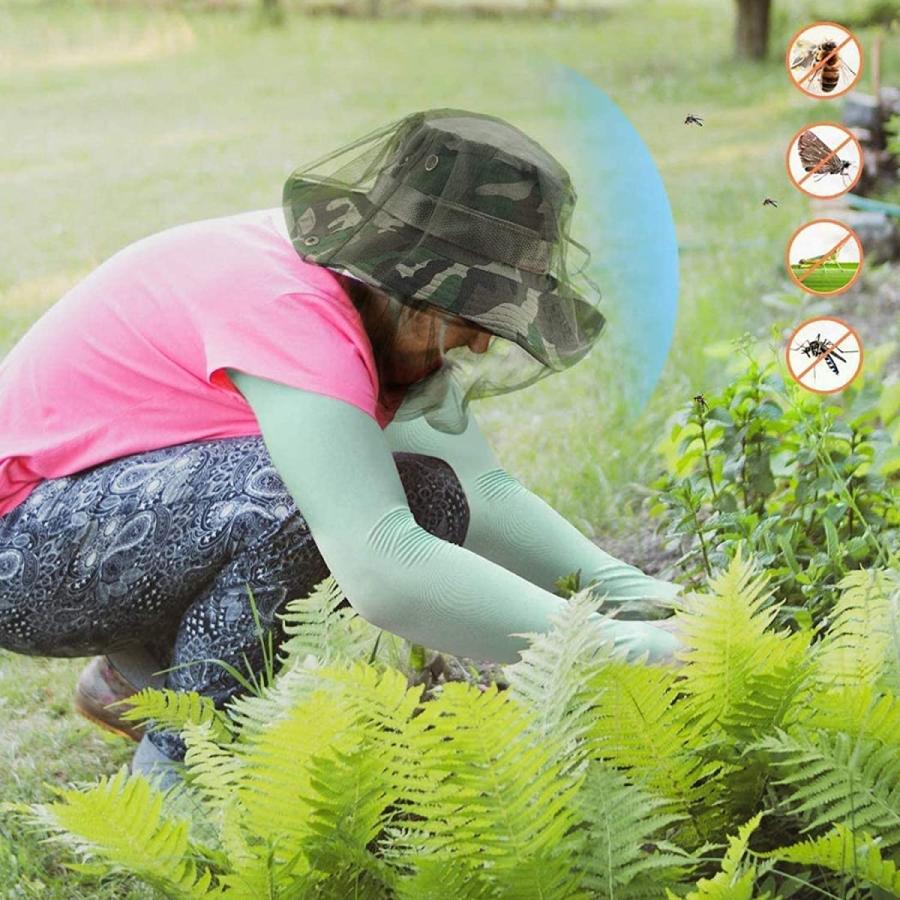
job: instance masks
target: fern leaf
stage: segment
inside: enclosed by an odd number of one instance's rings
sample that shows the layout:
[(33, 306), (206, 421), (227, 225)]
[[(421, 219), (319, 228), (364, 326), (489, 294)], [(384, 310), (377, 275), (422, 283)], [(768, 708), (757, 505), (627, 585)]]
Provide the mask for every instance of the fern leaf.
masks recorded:
[(683, 655), (687, 663), (679, 687), (690, 695), (690, 704), (701, 728), (707, 729), (716, 724), (737, 738), (745, 739), (781, 716), (803, 677), (802, 673), (806, 636), (796, 636), (792, 639), (766, 631), (777, 613), (777, 605), (763, 606), (772, 593), (766, 591), (767, 575), (754, 576), (752, 568), (738, 553), (724, 572), (710, 580), (712, 596), (690, 595), (682, 601), (682, 629), (690, 649)]
[(764, 668), (747, 673), (743, 694), (734, 698), (733, 704), (721, 717), (719, 725), (735, 742), (746, 743), (771, 732), (773, 728), (792, 720), (798, 707), (805, 703), (814, 682), (815, 666), (808, 653), (812, 632), (804, 631), (788, 636), (765, 635), (763, 644), (770, 654)]
[(488, 877), (511, 859), (526, 867), (536, 857), (545, 861), (540, 871), (534, 870), (533, 894), (552, 897), (572, 883), (566, 856), (552, 853), (578, 819), (571, 801), (582, 779), (564, 778), (554, 760), (560, 751), (551, 738), (537, 743), (529, 729), (534, 723), (520, 705), (493, 687), (482, 694), (470, 685), (452, 682), (409, 723), (406, 730), (407, 769), (414, 774), (405, 783), (397, 805), (420, 820), (403, 832), (389, 832), (389, 853), (399, 864), (415, 867), (422, 856), (443, 859), (447, 865), (484, 868)]
[(201, 725), (189, 725), (183, 730), (186, 745), (185, 764), (192, 787), (199, 788), (204, 796), (213, 806), (227, 806), (240, 780), (243, 761), (236, 753), (234, 744), (223, 745), (216, 742), (216, 732), (208, 722)]
[[(283, 666), (312, 654), (324, 664), (344, 660), (357, 660), (371, 648), (377, 629), (357, 616), (353, 610), (348, 608), (338, 608), (344, 597), (343, 591), (331, 575), (314, 587), (308, 597), (293, 599), (287, 603), (284, 612), (279, 614), (284, 632), (287, 637), (279, 649), (279, 656)], [(365, 627), (349, 627), (350, 621), (358, 619), (363, 623)]]
[(692, 750), (700, 741), (700, 732), (697, 726), (684, 720), (684, 703), (676, 703), (678, 672), (667, 668), (635, 666), (618, 660), (611, 660), (590, 679), (589, 685), (596, 695), (594, 717), (589, 734), (594, 754), (612, 765), (626, 769), (631, 779), (639, 781), (654, 793), (670, 798), (684, 809), (692, 802), (701, 802), (705, 796), (704, 790), (694, 787), (701, 781), (708, 783), (720, 767), (719, 763), (706, 763)]
[(482, 872), (459, 861), (449, 865), (444, 859), (426, 856), (416, 861), (416, 871), (411, 875), (404, 876), (398, 880), (396, 888), (396, 900), (448, 900), (448, 898), (463, 898), (471, 900), (506, 900), (507, 895)]
[(213, 731), (216, 740), (225, 741), (230, 740), (232, 735), (231, 723), (226, 715), (216, 708), (211, 698), (192, 692), (183, 692), (166, 689), (159, 690), (148, 687), (120, 702), (127, 703), (131, 708), (124, 711), (120, 716), (130, 721), (152, 720), (154, 730), (162, 729), (181, 731), (188, 724), (200, 725), (209, 724)]
[(336, 666), (323, 667), (318, 673), (320, 684), (329, 684), (340, 689), (342, 701), (348, 709), (356, 712), (358, 721), (368, 723), (370, 727), (379, 729), (379, 739), (383, 746), (390, 742), (392, 733), (399, 734), (399, 728), (413, 717), (422, 689), (421, 685), (409, 689), (406, 676), (394, 669), (381, 670), (362, 662), (358, 662), (351, 666), (344, 668)]
[(819, 678), (826, 686), (853, 686), (861, 684), (874, 684), (884, 678), (881, 688), (900, 696), (900, 587), (897, 571), (859, 570), (846, 575), (838, 585), (843, 590), (834, 608), (834, 621), (818, 648)]
[[(348, 671), (335, 666), (318, 669), (312, 674), (319, 687), (282, 713), (280, 717), (242, 740), (238, 753), (242, 758), (242, 777), (236, 793), (244, 811), (244, 825), (251, 837), (271, 842), (271, 862), (281, 880), (288, 878), (298, 887), (330, 878), (343, 879), (347, 874), (347, 866), (366, 864), (359, 876), (382, 886), (389, 873), (367, 848), (388, 821), (387, 808), (396, 795), (397, 767), (386, 735), (401, 735), (407, 718), (412, 717), (417, 691), (408, 693), (405, 676), (395, 670), (383, 674), (359, 662)], [(263, 862), (250, 860), (244, 876)]]
[[(739, 828), (737, 836), (728, 836), (729, 846), (722, 863), (722, 871), (711, 879), (701, 879), (696, 885), (696, 889), (685, 895), (686, 900), (702, 900), (702, 898), (715, 898), (715, 900), (754, 900), (753, 889), (759, 873), (755, 864), (742, 864), (750, 836), (757, 827), (765, 811), (761, 811)], [(678, 895), (667, 889), (666, 894), (668, 900), (677, 900)], [(771, 895), (767, 892), (756, 896), (756, 900), (767, 900)]]
[(837, 872), (863, 880), (869, 884), (887, 891), (896, 896), (900, 896), (900, 873), (892, 860), (882, 860), (879, 844), (868, 832), (858, 836), (846, 826), (838, 824), (830, 831), (820, 837), (759, 854), (761, 857), (810, 865), (823, 866)]
[(370, 848), (384, 827), (387, 808), (391, 799), (390, 778), (384, 760), (369, 741), (346, 752), (333, 747), (312, 761), (310, 767), (310, 835), (301, 848), (313, 871), (303, 879), (303, 884), (312, 881), (321, 895), (338, 897), (351, 896), (376, 900), (391, 895), (396, 876), (391, 866), (374, 855)]
[(848, 734), (822, 731), (787, 733), (778, 728), (777, 734), (759, 743), (772, 754), (775, 766), (783, 776), (777, 783), (790, 788), (787, 807), (808, 822), (803, 832), (834, 823), (845, 824), (855, 830), (866, 829), (878, 834), (886, 848), (900, 844), (900, 758), (893, 748), (874, 740), (863, 738), (851, 739)]
[(114, 776), (101, 778), (97, 786), (89, 790), (55, 789), (61, 800), (50, 804), (32, 806), (31, 819), (60, 834), (55, 839), (75, 848), (86, 857), (102, 860), (111, 870), (128, 871), (170, 895), (183, 898), (204, 897), (208, 895), (212, 877), (211, 872), (194, 861), (204, 859), (203, 848), (188, 842), (188, 822), (168, 819), (161, 816), (163, 797), (141, 776), (129, 776), (125, 766)]
[(242, 694), (233, 697), (226, 705), (226, 710), (234, 725), (240, 732), (244, 741), (251, 739), (254, 734), (262, 731), (273, 722), (289, 714), (296, 705), (301, 704), (316, 690), (321, 686), (317, 672), (321, 665), (318, 659), (310, 655), (306, 659), (293, 658), (279, 671), (273, 684), (265, 686), (258, 695)]
[[(583, 788), (577, 799), (577, 805), (585, 824), (577, 864), (583, 873), (582, 886), (591, 890), (592, 896), (625, 900), (660, 896), (664, 885), (672, 885), (679, 881), (697, 863), (689, 854), (663, 840), (666, 827), (685, 816), (661, 812), (659, 808), (667, 806), (666, 802), (637, 786), (631, 785), (623, 774), (598, 763), (592, 763)], [(654, 852), (648, 852), (648, 846), (654, 847)]]
[(592, 626), (590, 617), (602, 600), (594, 599), (591, 591), (586, 589), (572, 596), (561, 612), (550, 616), (552, 627), (549, 632), (530, 635), (530, 647), (520, 652), (521, 660), (504, 669), (509, 685), (508, 695), (528, 709), (534, 720), (534, 734), (540, 738), (553, 734), (562, 748), (561, 771), (576, 774), (585, 764), (590, 749), (584, 738), (591, 726), (592, 712), (596, 691), (590, 684), (591, 675), (610, 657), (612, 648), (599, 629)]
[(808, 699), (808, 707), (802, 720), (802, 727), (809, 729), (825, 729), (835, 732), (845, 732), (852, 738), (865, 737), (873, 739), (893, 748), (900, 755), (900, 700), (895, 695), (878, 693), (872, 684), (857, 684), (817, 691)]
[(294, 845), (308, 834), (308, 819), (312, 809), (306, 799), (310, 780), (309, 763), (314, 755), (334, 743), (353, 726), (352, 715), (342, 707), (332, 692), (319, 689), (263, 731), (252, 735), (237, 749), (243, 763), (243, 777), (238, 788), (238, 796), (245, 809), (245, 826), (249, 833), (261, 839), (278, 836), (288, 836)]

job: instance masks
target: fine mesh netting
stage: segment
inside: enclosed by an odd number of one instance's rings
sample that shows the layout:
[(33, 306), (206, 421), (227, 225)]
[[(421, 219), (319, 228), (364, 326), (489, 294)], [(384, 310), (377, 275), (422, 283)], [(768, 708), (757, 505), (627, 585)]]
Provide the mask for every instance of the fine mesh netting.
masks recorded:
[[(375, 131), (293, 172), (284, 186), (284, 210), (291, 239), (302, 258), (334, 270), (350, 294), (369, 335), (379, 373), (382, 405), (395, 409), (403, 401), (402, 418), (443, 413), (432, 425), (456, 433), (463, 428), (468, 402), (517, 390), (576, 363), (590, 350), (606, 321), (596, 307), (600, 289), (582, 273), (590, 255), (567, 234), (576, 198), (567, 172), (546, 150), (518, 129), (496, 117), (442, 108), (416, 113)], [(570, 246), (582, 252), (582, 264), (578, 272), (569, 273), (566, 255)], [(456, 400), (457, 415), (447, 414), (448, 391)]]

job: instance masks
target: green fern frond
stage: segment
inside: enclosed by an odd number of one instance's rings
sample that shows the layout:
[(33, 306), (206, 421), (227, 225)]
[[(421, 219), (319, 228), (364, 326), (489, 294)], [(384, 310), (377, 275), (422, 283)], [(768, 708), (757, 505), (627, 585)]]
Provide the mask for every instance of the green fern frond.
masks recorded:
[(822, 731), (787, 733), (777, 728), (777, 734), (760, 742), (759, 746), (772, 754), (774, 764), (784, 777), (775, 784), (786, 785), (790, 790), (786, 805), (790, 811), (808, 821), (802, 833), (833, 823), (844, 824), (854, 830), (866, 829), (880, 836), (884, 847), (900, 845), (900, 757), (894, 747), (866, 738), (853, 739), (847, 734)]
[(281, 657), (277, 683), (266, 687), (256, 695), (239, 695), (229, 701), (227, 708), (233, 723), (249, 736), (285, 714), (320, 686), (318, 671), (329, 665), (360, 660), (368, 657), (377, 642), (381, 648), (380, 656), (391, 655), (399, 659), (402, 653), (397, 646), (404, 641), (392, 635), (387, 635), (347, 609), (336, 609), (344, 596), (335, 580), (330, 576), (317, 585), (308, 597), (289, 601), (281, 618), (288, 638), (280, 648)]
[(772, 592), (766, 591), (767, 575), (754, 576), (752, 567), (738, 552), (726, 570), (710, 581), (711, 596), (687, 595), (678, 614), (689, 650), (683, 655), (687, 662), (679, 687), (690, 695), (690, 705), (703, 729), (717, 724), (735, 737), (745, 737), (779, 716), (797, 688), (806, 637), (798, 636), (791, 640), (766, 630), (776, 616), (777, 605), (763, 607)]
[(353, 714), (343, 707), (334, 691), (319, 688), (266, 728), (242, 741), (238, 749), (244, 765), (243, 777), (238, 788), (238, 796), (245, 809), (244, 826), (250, 834), (260, 838), (286, 836), (294, 846), (310, 832), (308, 822), (312, 809), (306, 798), (310, 790), (310, 760), (327, 747), (336, 746), (349, 735), (351, 747), (361, 735), (353, 731)]
[(219, 880), (223, 897), (229, 900), (256, 900), (256, 898), (274, 898), (285, 895), (280, 893), (281, 879), (274, 864), (274, 854), (272, 846), (268, 842), (262, 841), (247, 846), (247, 853), (232, 861), (232, 870), (219, 876)]
[(565, 854), (553, 853), (578, 819), (571, 802), (582, 781), (560, 775), (559, 750), (552, 737), (534, 741), (532, 720), (519, 704), (492, 686), (484, 694), (468, 684), (451, 682), (407, 725), (405, 746), (409, 755), (403, 767), (411, 773), (397, 805), (422, 820), (401, 832), (388, 830), (387, 852), (402, 865), (415, 866), (421, 855), (443, 859), (447, 865), (483, 868), (492, 877), (500, 864), (514, 860), (526, 867), (535, 856), (545, 860), (541, 871), (534, 870), (533, 894), (540, 896), (558, 896), (558, 891), (571, 883), (571, 874)]
[(664, 840), (666, 826), (685, 817), (659, 811), (667, 802), (630, 783), (624, 775), (596, 761), (590, 765), (585, 784), (575, 803), (586, 825), (579, 835), (582, 841), (576, 864), (584, 874), (580, 885), (594, 892), (590, 896), (626, 900), (661, 896), (663, 886), (676, 884), (697, 864), (691, 855)]
[(292, 657), (279, 672), (274, 683), (265, 687), (258, 695), (236, 695), (226, 705), (227, 713), (245, 740), (289, 713), (294, 706), (300, 703), (321, 686), (318, 673), (323, 664), (315, 657), (307, 654), (306, 658)]
[(310, 761), (310, 793), (308, 797), (312, 810), (309, 822), (310, 834), (301, 849), (313, 870), (298, 883), (298, 887), (315, 884), (320, 896), (372, 898), (376, 900), (390, 896), (396, 877), (391, 865), (378, 858), (371, 849), (386, 824), (388, 807), (395, 796), (391, 789), (391, 776), (378, 749), (367, 741), (347, 751), (334, 747)]
[(551, 628), (548, 632), (530, 635), (530, 646), (520, 652), (521, 660), (504, 669), (509, 685), (508, 695), (527, 709), (534, 719), (534, 732), (538, 736), (554, 735), (563, 749), (563, 771), (576, 774), (585, 763), (589, 748), (584, 738), (590, 727), (596, 691), (590, 684), (591, 675), (611, 657), (612, 647), (605, 639), (600, 629), (593, 626), (590, 617), (601, 601), (594, 599), (590, 590), (586, 589), (572, 596), (561, 612), (550, 616)]
[(900, 695), (900, 586), (897, 572), (880, 570), (858, 570), (848, 574), (839, 583), (842, 592), (834, 608), (834, 622), (818, 647), (819, 679), (825, 686), (873, 684), (884, 678), (881, 688)]
[(69, 845), (88, 858), (100, 859), (113, 870), (131, 872), (171, 896), (185, 898), (208, 896), (212, 878), (211, 872), (195, 861), (204, 859), (203, 848), (188, 842), (188, 822), (168, 819), (161, 816), (163, 797), (141, 776), (129, 776), (125, 766), (114, 776), (101, 778), (96, 787), (86, 791), (55, 788), (61, 802), (32, 806), (30, 819), (59, 834), (53, 839)]
[(242, 735), (239, 751), (244, 769), (237, 793), (243, 811), (242, 824), (251, 840), (268, 840), (269, 853), (245, 859), (225, 884), (259, 882), (271, 869), (278, 884), (301, 896), (343, 896), (344, 886), (352, 882), (359, 896), (386, 896), (386, 888), (396, 876), (388, 864), (375, 857), (370, 847), (390, 820), (388, 808), (411, 775), (401, 762), (411, 754), (393, 749), (413, 715), (421, 688), (408, 691), (405, 675), (392, 669), (382, 673), (361, 661), (348, 669), (330, 665), (306, 672), (318, 686), (265, 727)]
[(151, 720), (153, 730), (162, 729), (180, 731), (188, 724), (202, 725), (209, 724), (216, 740), (222, 742), (230, 740), (232, 735), (232, 726), (227, 716), (216, 708), (211, 698), (192, 692), (184, 692), (165, 689), (158, 690), (148, 687), (120, 702), (128, 704), (131, 708), (121, 713), (122, 718), (132, 721)]
[(871, 738), (893, 748), (900, 756), (900, 700), (892, 694), (878, 693), (872, 684), (857, 684), (817, 691), (810, 696), (806, 710), (801, 722), (804, 729), (824, 729), (835, 732), (846, 732), (851, 738), (864, 737)]
[(838, 824), (829, 832), (817, 838), (758, 854), (762, 857), (789, 862), (826, 867), (836, 872), (848, 875), (889, 892), (894, 896), (900, 896), (900, 875), (894, 862), (882, 859), (879, 843), (866, 832), (858, 836), (846, 826)]
[[(344, 593), (332, 575), (328, 577), (314, 587), (307, 598), (295, 598), (287, 603), (284, 612), (278, 614), (287, 638), (279, 649), (279, 659), (284, 666), (293, 660), (303, 659), (311, 654), (324, 664), (339, 660), (355, 660), (361, 658), (370, 648), (378, 629), (363, 620), (350, 608), (338, 608), (344, 597)], [(350, 621), (357, 619), (364, 623), (364, 627), (350, 627)]]
[(885, 651), (885, 666), (878, 687), (884, 691), (900, 697), (900, 576), (897, 569), (891, 569), (890, 574), (891, 580), (889, 584), (887, 619), (887, 645)]
[[(243, 809), (243, 826), (251, 839), (271, 841), (271, 861), (281, 880), (289, 877), (297, 886), (324, 877), (315, 860), (326, 859), (333, 875), (343, 877), (341, 861), (367, 861), (370, 877), (381, 878), (386, 871), (365, 847), (382, 828), (386, 809), (396, 795), (396, 783), (409, 777), (391, 756), (389, 734), (401, 735), (407, 718), (412, 716), (418, 691), (408, 692), (404, 675), (392, 670), (383, 674), (361, 662), (346, 670), (333, 665), (307, 672), (318, 686), (297, 702), (282, 709), (277, 719), (242, 737), (238, 750), (243, 766), (237, 795)], [(328, 822), (344, 822), (339, 829), (328, 826)], [(355, 821), (354, 831), (347, 824)]]
[(763, 637), (762, 644), (770, 653), (764, 669), (747, 672), (743, 694), (735, 697), (733, 704), (723, 714), (718, 724), (737, 743), (749, 742), (791, 721), (806, 704), (814, 682), (815, 666), (808, 653), (812, 635), (811, 631), (802, 631), (791, 635), (779, 636), (768, 634)]
[(235, 751), (235, 745), (222, 746), (217, 740), (215, 730), (209, 722), (200, 725), (188, 724), (182, 734), (187, 748), (184, 760), (188, 777), (193, 788), (199, 791), (205, 802), (213, 809), (222, 810), (235, 802), (235, 791), (242, 777), (243, 760)]
[[(757, 879), (767, 867), (761, 867), (760, 872), (755, 864), (742, 864), (750, 836), (757, 828), (762, 817), (767, 811), (760, 811), (738, 829), (737, 836), (728, 836), (729, 847), (723, 859), (721, 872), (711, 879), (702, 879), (695, 885), (696, 889), (685, 895), (686, 900), (702, 900), (706, 898), (713, 900), (767, 900), (771, 895), (767, 892), (754, 896), (753, 889)], [(667, 888), (666, 893), (667, 900), (678, 900), (679, 896)]]
[[(448, 900), (448, 898), (464, 898), (470, 900), (506, 900), (508, 895), (480, 870), (460, 862), (454, 862), (451, 866), (442, 858), (426, 857), (416, 860), (416, 869), (413, 874), (401, 877), (396, 884), (396, 900)], [(535, 897), (533, 891), (528, 897)]]
[(356, 712), (358, 722), (364, 723), (371, 729), (376, 729), (381, 746), (388, 746), (393, 738), (414, 715), (423, 688), (421, 684), (409, 689), (406, 675), (395, 669), (381, 670), (360, 660), (348, 667), (330, 666), (321, 668), (317, 674), (321, 685), (331, 685), (340, 690), (342, 701), (348, 710)]
[(668, 668), (637, 666), (618, 660), (609, 660), (587, 683), (595, 695), (593, 720), (588, 734), (594, 755), (610, 764), (627, 770), (629, 776), (656, 794), (669, 798), (685, 810), (691, 802), (699, 802), (706, 794), (695, 786), (701, 781), (708, 782), (720, 768), (720, 763), (706, 763), (692, 751), (700, 742), (700, 728), (684, 719), (685, 704), (677, 702), (679, 672)]

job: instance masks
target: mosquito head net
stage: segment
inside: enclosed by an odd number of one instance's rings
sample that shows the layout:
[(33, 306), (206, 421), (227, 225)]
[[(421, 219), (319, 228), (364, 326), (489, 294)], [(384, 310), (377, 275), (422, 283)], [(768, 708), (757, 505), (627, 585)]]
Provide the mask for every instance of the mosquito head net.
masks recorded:
[[(588, 353), (606, 321), (597, 308), (599, 289), (582, 272), (590, 255), (567, 233), (577, 195), (565, 170), (545, 149), (514, 126), (494, 117), (449, 108), (411, 114), (293, 172), (284, 186), (284, 210), (290, 236), (302, 259), (333, 269), (355, 304), (369, 336), (380, 378), (380, 403), (395, 411), (402, 399), (401, 419), (425, 415), (435, 427), (458, 434), (465, 426), (467, 404), (473, 400), (518, 390), (574, 364)], [(568, 273), (567, 251), (574, 245), (585, 257), (579, 272)], [(448, 394), (455, 399), (453, 412), (448, 412)]]

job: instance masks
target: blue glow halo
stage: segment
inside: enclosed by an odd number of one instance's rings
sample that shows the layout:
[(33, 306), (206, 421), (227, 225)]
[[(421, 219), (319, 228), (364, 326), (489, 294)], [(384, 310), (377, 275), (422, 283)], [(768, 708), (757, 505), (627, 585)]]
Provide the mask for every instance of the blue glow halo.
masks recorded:
[(552, 63), (553, 96), (562, 102), (563, 144), (570, 152), (565, 161), (578, 195), (572, 232), (590, 249), (591, 259), (585, 271), (599, 284), (604, 298), (599, 308), (609, 319), (606, 334), (590, 354), (615, 355), (615, 364), (604, 367), (613, 388), (624, 397), (629, 414), (638, 415), (646, 405), (662, 373), (672, 342), (677, 312), (679, 281), (678, 248), (671, 208), (661, 176), (643, 140), (622, 111), (601, 89), (570, 67)]

